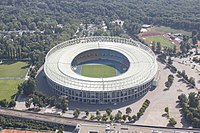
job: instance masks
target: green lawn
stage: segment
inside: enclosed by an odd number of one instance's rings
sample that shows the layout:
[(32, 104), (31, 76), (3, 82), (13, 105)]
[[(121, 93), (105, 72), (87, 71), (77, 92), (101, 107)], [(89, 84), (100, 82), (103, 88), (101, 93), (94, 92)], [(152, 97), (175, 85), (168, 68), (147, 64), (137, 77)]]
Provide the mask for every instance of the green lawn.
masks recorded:
[(150, 43), (154, 41), (156, 42), (160, 42), (162, 47), (168, 47), (173, 48), (174, 47), (174, 43), (173, 45), (169, 40), (162, 36), (147, 36), (149, 37), (144, 37), (146, 42), (147, 41)]
[(18, 84), (22, 82), (22, 80), (0, 80), (0, 100), (5, 99), (8, 101), (12, 100), (11, 99), (11, 95), (12, 97), (17, 91)]
[(14, 62), (8, 61), (10, 62), (4, 62), (1, 64), (0, 65), (0, 75), (1, 79), (3, 77), (19, 77), (23, 78), (25, 75), (29, 67), (28, 63), (27, 62), (23, 62), (17, 61), (19, 62)]
[(151, 28), (150, 32), (156, 32), (169, 33), (182, 33), (184, 35), (191, 36), (192, 34), (193, 33), (182, 30), (177, 29), (173, 29), (169, 27), (161, 26), (155, 26)]
[(84, 76), (96, 78), (105, 78), (109, 77), (116, 76), (116, 69), (114, 67), (106, 65), (83, 65), (82, 68), (82, 75)]

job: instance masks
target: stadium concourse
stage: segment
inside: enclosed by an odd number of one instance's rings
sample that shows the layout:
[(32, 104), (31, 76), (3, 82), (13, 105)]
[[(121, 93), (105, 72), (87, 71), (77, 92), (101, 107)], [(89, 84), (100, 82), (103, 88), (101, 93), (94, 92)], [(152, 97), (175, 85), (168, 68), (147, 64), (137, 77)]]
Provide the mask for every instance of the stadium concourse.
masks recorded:
[[(140, 97), (146, 94), (151, 87), (158, 68), (157, 62), (154, 53), (146, 46), (139, 42), (129, 39), (114, 37), (89, 37), (85, 38), (79, 38), (67, 41), (57, 45), (49, 51), (46, 57), (44, 67), (44, 71), (46, 75), (48, 84), (53, 91), (58, 95), (64, 95), (69, 96), (70, 100), (80, 102), (94, 104), (107, 104), (114, 103), (123, 102)], [(76, 70), (80, 64), (87, 64), (96, 61), (101, 64), (102, 60), (106, 62), (110, 62), (122, 66), (122, 70), (120, 70), (119, 74), (107, 76), (108, 77), (99, 77), (83, 76), (81, 72)], [(115, 67), (116, 71), (119, 67)]]

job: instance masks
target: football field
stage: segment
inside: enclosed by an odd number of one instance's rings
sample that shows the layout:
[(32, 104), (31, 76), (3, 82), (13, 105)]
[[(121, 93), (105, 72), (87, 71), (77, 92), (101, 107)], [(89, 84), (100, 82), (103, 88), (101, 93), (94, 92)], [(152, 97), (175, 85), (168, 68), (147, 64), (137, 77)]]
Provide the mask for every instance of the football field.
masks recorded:
[(24, 78), (25, 75), (28, 70), (29, 66), (30, 65), (26, 62), (16, 61), (17, 62), (13, 61), (6, 61), (1, 64), (0, 65), (0, 76), (1, 78), (6, 77), (15, 77)]
[(7, 99), (5, 100), (10, 101), (12, 96), (16, 93), (18, 89), (16, 88), (18, 88), (18, 84), (19, 84), (23, 81), (21, 80), (0, 80), (0, 100)]
[(82, 70), (81, 72), (82, 76), (97, 78), (105, 78), (109, 77), (116, 76), (116, 70), (114, 66), (99, 64), (93, 64), (95, 65), (91, 64), (93, 65), (89, 64), (91, 65), (84, 65), (82, 66)]
[(157, 42), (155, 43), (160, 42), (161, 46), (164, 47), (173, 48), (175, 45), (170, 42), (169, 40), (162, 36), (148, 36), (144, 37), (146, 39), (144, 40), (150, 43), (155, 42)]
[(28, 62), (16, 61), (3, 61), (0, 65), (0, 100), (5, 99), (8, 101), (11, 101), (13, 94), (14, 96), (17, 91), (18, 85), (23, 82), (23, 80), (29, 68), (29, 66)]

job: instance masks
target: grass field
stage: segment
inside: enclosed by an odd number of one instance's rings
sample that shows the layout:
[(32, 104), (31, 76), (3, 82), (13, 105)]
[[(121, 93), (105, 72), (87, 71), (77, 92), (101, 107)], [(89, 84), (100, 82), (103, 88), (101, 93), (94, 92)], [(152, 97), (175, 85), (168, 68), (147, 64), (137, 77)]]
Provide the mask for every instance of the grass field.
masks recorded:
[(150, 32), (156, 32), (169, 33), (182, 33), (184, 35), (191, 36), (192, 34), (193, 33), (189, 32), (183, 30), (173, 29), (169, 27), (161, 26), (157, 27), (159, 26), (155, 26), (151, 28)]
[(174, 43), (173, 45), (169, 40), (162, 36), (147, 36), (149, 37), (145, 37), (145, 41), (148, 41), (150, 43), (154, 41), (156, 42), (160, 42), (162, 47), (168, 47), (173, 48), (174, 47)]
[(114, 67), (106, 65), (83, 65), (82, 68), (82, 75), (84, 76), (96, 78), (105, 78), (109, 77), (116, 76), (116, 69)]
[(26, 62), (14, 62), (8, 61), (10, 62), (4, 62), (1, 64), (0, 65), (0, 77), (19, 77), (23, 78), (25, 75), (29, 67), (28, 63)]
[(17, 91), (18, 84), (22, 82), (22, 80), (0, 80), (0, 100), (5, 99), (8, 101), (12, 100), (11, 99), (11, 95), (12, 97)]

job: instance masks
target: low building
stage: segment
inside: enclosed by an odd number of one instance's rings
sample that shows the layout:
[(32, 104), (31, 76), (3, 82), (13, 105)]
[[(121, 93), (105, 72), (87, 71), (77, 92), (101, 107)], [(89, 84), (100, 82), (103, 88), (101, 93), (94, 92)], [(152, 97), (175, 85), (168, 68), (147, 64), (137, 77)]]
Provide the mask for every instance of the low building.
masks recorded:
[(149, 31), (145, 28), (142, 28), (140, 31), (140, 33), (143, 33)]
[(124, 23), (124, 21), (118, 19), (111, 22), (114, 24), (116, 24), (122, 27)]
[(147, 24), (145, 24), (141, 26), (143, 27), (141, 28), (151, 28), (152, 26)]

